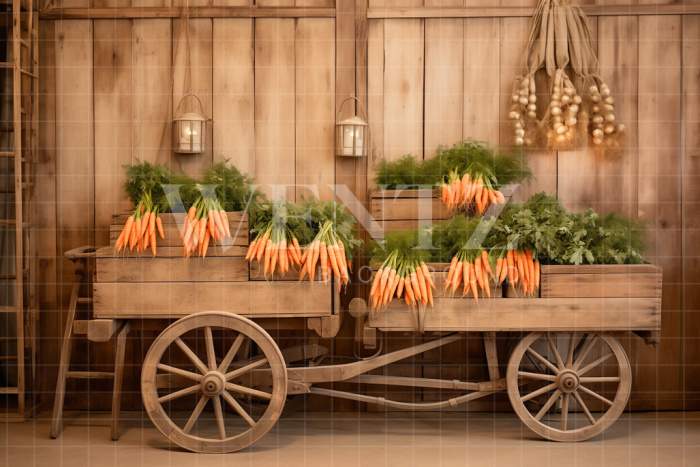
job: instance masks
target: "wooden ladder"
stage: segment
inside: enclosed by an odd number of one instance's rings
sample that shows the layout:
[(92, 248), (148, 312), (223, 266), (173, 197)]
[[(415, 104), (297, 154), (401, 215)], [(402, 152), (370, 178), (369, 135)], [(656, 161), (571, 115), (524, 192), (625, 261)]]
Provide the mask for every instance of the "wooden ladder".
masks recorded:
[(36, 405), (34, 400), (36, 380), (36, 329), (37, 301), (35, 292), (36, 262), (33, 229), (35, 210), (34, 190), (38, 143), (38, 19), (32, 0), (2, 1), (6, 5), (11, 5), (12, 25), (8, 41), (11, 45), (6, 61), (0, 61), (0, 70), (12, 71), (12, 123), (0, 129), (13, 143), (0, 151), (0, 158), (7, 160), (6, 167), (9, 173), (11, 166), (14, 173), (14, 186), (1, 189), (5, 202), (14, 205), (14, 213), (7, 211), (12, 216), (0, 219), (0, 226), (7, 235), (14, 232), (15, 262), (12, 273), (0, 276), (1, 280), (15, 283), (15, 294), (14, 305), (0, 306), (0, 313), (10, 313), (15, 315), (15, 335), (2, 336), (2, 340), (15, 342), (16, 354), (2, 358), (5, 365), (16, 365), (17, 373), (16, 385), (0, 387), (0, 394), (17, 395), (17, 407), (0, 415), (0, 419), (22, 421), (33, 416)]
[[(60, 435), (62, 428), (62, 418), (66, 384), (67, 379), (113, 379), (112, 415), (111, 420), (111, 440), (118, 440), (118, 423), (120, 411), (121, 394), (123, 375), (123, 368), (126, 346), (126, 338), (129, 331), (129, 322), (124, 320), (102, 320), (98, 319), (80, 320), (75, 319), (78, 306), (84, 305), (89, 307), (92, 303), (92, 298), (88, 296), (81, 296), (81, 291), (91, 286), (91, 260), (95, 258), (95, 250), (89, 247), (81, 247), (67, 252), (65, 256), (70, 260), (81, 265), (76, 271), (76, 278), (72, 291), (62, 345), (50, 436), (55, 439)], [(70, 371), (70, 365), (74, 336), (79, 335), (87, 335), (91, 341), (100, 342), (108, 342), (116, 332), (115, 367), (114, 372), (96, 371)]]

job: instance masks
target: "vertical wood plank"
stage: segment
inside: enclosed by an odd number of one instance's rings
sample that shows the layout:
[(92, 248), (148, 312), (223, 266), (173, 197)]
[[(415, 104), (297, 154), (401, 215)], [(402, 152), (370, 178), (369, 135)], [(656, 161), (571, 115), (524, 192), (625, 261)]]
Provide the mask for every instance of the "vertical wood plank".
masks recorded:
[(626, 156), (613, 160), (600, 159), (598, 164), (601, 183), (598, 191), (601, 198), (601, 209), (604, 214), (611, 211), (624, 215), (636, 217), (637, 209), (637, 156), (636, 158), (638, 127), (637, 123), (638, 114), (637, 110), (638, 76), (637, 72), (638, 60), (638, 16), (599, 17), (598, 29), (599, 57), (602, 76), (608, 84), (615, 99), (616, 118), (627, 126), (629, 151)]
[(312, 194), (322, 200), (334, 200), (335, 165), (334, 146), (335, 124), (335, 56), (334, 52), (335, 34), (334, 20), (322, 18), (298, 18), (296, 25), (295, 49), (296, 59), (295, 69), (296, 93), (296, 199), (301, 202), (301, 194), (308, 196)]
[(501, 102), (500, 95), (500, 50), (499, 46), (501, 32), (499, 18), (471, 18), (464, 21), (464, 86), (463, 95), (464, 99), (463, 110), (463, 138), (471, 137), (477, 140), (489, 142), (493, 146), (499, 146), (499, 122)]
[(94, 83), (95, 137), (95, 240), (98, 245), (107, 245), (109, 241), (109, 226), (113, 214), (128, 207), (130, 203), (123, 189), (124, 173), (122, 165), (130, 163), (132, 159), (132, 124), (131, 120), (132, 110), (132, 27), (131, 20), (94, 20)]
[(39, 325), (41, 368), (39, 387), (46, 396), (42, 397), (43, 403), (50, 404), (57, 375), (57, 365), (60, 348), (61, 314), (57, 312), (56, 281), (57, 258), (56, 241), (57, 234), (56, 223), (56, 102), (56, 50), (55, 21), (43, 21), (39, 30), (39, 142), (38, 163), (36, 167), (36, 185), (35, 189), (37, 229), (34, 231), (39, 265), (36, 290), (40, 314)]
[(700, 327), (700, 273), (700, 256), (697, 251), (700, 240), (700, 120), (698, 113), (700, 106), (700, 15), (682, 16), (682, 136), (681, 148), (683, 173), (682, 215), (683, 223), (682, 254), (683, 314), (682, 362), (684, 399), (686, 403), (684, 408), (696, 410), (700, 404), (700, 381), (697, 377), (697, 370), (700, 363), (700, 338), (697, 332)]
[[(597, 212), (601, 212), (599, 196), (600, 176), (598, 172), (598, 160), (594, 151), (586, 145), (582, 149), (570, 151), (559, 151), (557, 155), (558, 182), (557, 186), (559, 198), (567, 209), (577, 212), (592, 208)], [(598, 17), (589, 17), (588, 21), (593, 41), (593, 50), (597, 55), (597, 31)], [(587, 93), (587, 89), (578, 89), (580, 95)], [(579, 86), (575, 80), (574, 85)]]
[(170, 19), (134, 19), (133, 24), (133, 33), (132, 108), (133, 116), (132, 135), (134, 160), (163, 163), (170, 162), (172, 151), (172, 96), (171, 92), (172, 34), (172, 25)]
[(425, 85), (424, 102), (425, 108), (424, 129), (424, 158), (435, 157), (439, 145), (450, 145), (462, 139), (463, 115), (463, 101), (464, 19), (425, 19)]
[(295, 123), (294, 102), (295, 82), (294, 19), (262, 18), (255, 20), (255, 139), (256, 155), (255, 178), (262, 191), (273, 196), (273, 185), (288, 185), (290, 189), (274, 192), (279, 194), (275, 197), (284, 196), (292, 200), (295, 195), (294, 185), (295, 181)]
[[(511, 101), (513, 80), (524, 72), (524, 53), (530, 29), (530, 18), (501, 18), (500, 78), (501, 88), (499, 139), (502, 148), (512, 148), (513, 130), (512, 123), (508, 117)], [(544, 191), (554, 194), (557, 190), (557, 156), (556, 151), (513, 150), (520, 156), (527, 159), (534, 175), (535, 179), (520, 187), (515, 193), (512, 199), (517, 202), (527, 200), (532, 194)], [(542, 88), (543, 84), (538, 83), (538, 88)]]
[(75, 266), (62, 256), (65, 251), (83, 245), (94, 245), (94, 136), (93, 113), (93, 29), (92, 20), (68, 20), (56, 23), (57, 48), (56, 53), (56, 104), (57, 108), (56, 149), (57, 252), (57, 256), (61, 258), (59, 277), (60, 284), (59, 295), (61, 304), (66, 305), (73, 281)]
[(221, 155), (229, 159), (242, 172), (249, 173), (254, 165), (255, 150), (254, 113), (254, 74), (253, 19), (244, 19), (221, 18), (213, 20), (213, 152), (214, 161), (218, 162)]
[[(173, 20), (173, 101), (172, 105), (174, 118), (183, 96), (189, 93), (195, 94), (201, 101), (204, 117), (212, 118), (212, 56), (213, 52), (212, 35), (212, 20), (205, 18), (189, 19), (189, 28), (191, 67), (190, 65), (191, 83), (186, 83), (188, 65), (186, 59), (186, 31), (181, 26), (182, 20)], [(212, 125), (208, 122), (207, 127), (208, 137), (204, 153), (195, 155), (175, 154), (174, 167), (181, 167), (183, 173), (194, 176), (200, 176), (213, 160), (212, 143)], [(200, 112), (196, 99), (189, 98), (182, 103), (181, 112)]]
[[(367, 86), (368, 92), (367, 98), (368, 102), (367, 106), (370, 135), (369, 173), (368, 178), (373, 178), (373, 168), (379, 160), (385, 156), (384, 149), (384, 50), (384, 32), (385, 20), (369, 20), (368, 32)], [(375, 187), (374, 183), (370, 180), (368, 184), (368, 191)]]
[(638, 371), (636, 382), (638, 398), (672, 399), (680, 387), (681, 369), (682, 322), (681, 309), (682, 233), (681, 205), (682, 155), (678, 149), (681, 145), (681, 128), (679, 124), (681, 117), (681, 20), (679, 16), (639, 16), (639, 30), (645, 32), (639, 36), (638, 107), (639, 111), (638, 178), (639, 182), (638, 205), (638, 218), (649, 221), (650, 247), (647, 256), (650, 261), (663, 268), (661, 343), (658, 349), (650, 349), (638, 341), (636, 352)]
[(385, 21), (384, 54), (385, 65), (384, 76), (384, 157), (393, 160), (410, 153), (423, 158), (423, 116), (424, 68), (424, 19), (389, 19)]

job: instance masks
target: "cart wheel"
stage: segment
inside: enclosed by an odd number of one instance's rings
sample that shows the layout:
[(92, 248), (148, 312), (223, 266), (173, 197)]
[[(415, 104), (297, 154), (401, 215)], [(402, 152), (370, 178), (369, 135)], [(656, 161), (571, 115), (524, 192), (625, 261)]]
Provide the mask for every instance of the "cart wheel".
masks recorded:
[[(144, 405), (152, 421), (165, 436), (178, 445), (195, 452), (219, 453), (233, 452), (250, 446), (264, 435), (274, 426), (284, 407), (287, 387), (287, 371), (281, 352), (273, 340), (260, 326), (245, 318), (225, 312), (205, 312), (186, 317), (172, 324), (158, 336), (150, 348), (144, 362), (141, 382)], [(196, 394), (196, 404), (193, 411), (181, 419), (165, 411), (172, 402)], [(213, 333), (221, 330), (236, 333), (232, 346), (217, 361)], [(252, 397), (265, 402), (267, 407), (262, 416), (257, 419), (244, 410), (235, 398)], [(243, 375), (251, 375), (253, 371), (267, 376), (265, 385), (259, 389), (229, 382), (235, 378), (239, 381)], [(178, 348), (190, 362), (179, 368), (160, 362), (164, 354), (177, 353)], [(239, 352), (246, 339), (255, 343), (263, 354), (253, 358), (238, 359)], [(193, 349), (183, 339), (187, 333), (187, 339), (203, 337), (206, 350), (206, 364), (201, 360)], [(163, 393), (165, 385), (158, 381), (170, 381), (176, 378), (186, 381), (183, 389)], [(201, 416), (203, 411), (210, 401), (214, 411), (214, 417)], [(223, 404), (227, 404), (238, 414), (227, 418), (223, 409)]]
[[(575, 333), (559, 334), (533, 332), (520, 341), (510, 358), (507, 373), (507, 386), (509, 398), (520, 419), (537, 434), (549, 440), (571, 442), (587, 440), (601, 433), (617, 420), (627, 403), (631, 389), (631, 371), (629, 362), (623, 348), (615, 338), (603, 333), (580, 334)], [(573, 410), (584, 413), (570, 414)]]

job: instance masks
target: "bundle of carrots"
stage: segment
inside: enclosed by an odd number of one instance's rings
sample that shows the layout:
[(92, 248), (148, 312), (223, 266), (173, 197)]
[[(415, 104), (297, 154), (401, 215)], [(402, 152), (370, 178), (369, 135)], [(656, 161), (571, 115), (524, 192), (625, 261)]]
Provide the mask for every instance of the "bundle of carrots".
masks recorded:
[[(504, 274), (504, 279), (507, 275), (508, 282), (516, 288), (519, 283), (524, 295), (534, 295), (538, 293), (540, 282), (540, 264), (538, 260), (534, 258), (529, 248), (523, 252), (513, 249), (507, 252), (505, 258), (499, 258), (502, 263), (502, 269), (506, 271)], [(500, 281), (502, 283), (503, 277)]]
[(291, 262), (301, 266), (302, 258), (300, 244), (289, 228), (284, 223), (271, 221), (266, 229), (260, 231), (257, 236), (250, 244), (246, 257), (247, 261), (257, 260), (259, 262), (264, 259), (264, 274), (273, 274), (278, 264), (281, 274), (288, 272)]
[(217, 199), (212, 197), (199, 197), (190, 208), (183, 224), (180, 232), (184, 247), (185, 254), (186, 258), (195, 253), (199, 254), (203, 259), (206, 255), (209, 245), (212, 240), (221, 242), (226, 238), (231, 236), (227, 214), (221, 207)]
[(448, 181), (443, 183), (441, 187), (442, 193), (442, 200), (450, 210), (466, 210), (473, 206), (481, 215), (486, 211), (490, 204), (505, 204), (505, 197), (501, 192), (493, 189), (490, 178), (481, 173), (477, 173), (470, 176), (469, 170), (461, 178), (458, 171), (454, 170), (450, 174)]
[(436, 287), (429, 269), (425, 263), (407, 259), (399, 255), (399, 250), (394, 250), (387, 258), (376, 273), (370, 292), (370, 296), (372, 301), (371, 306), (373, 310), (378, 310), (393, 300), (394, 296), (399, 299), (403, 297), (408, 306), (419, 304), (424, 306), (428, 304), (434, 306), (433, 291)]
[(502, 272), (497, 268), (497, 272), (495, 276), (490, 263), (489, 253), (482, 250), (480, 254), (472, 255), (464, 251), (460, 251), (456, 256), (452, 258), (445, 284), (445, 293), (449, 290), (454, 294), (461, 283), (464, 283), (462, 297), (464, 297), (470, 290), (474, 298), (478, 303), (479, 289), (485, 292), (487, 297), (491, 297), (490, 284), (491, 279), (498, 280)]
[(150, 200), (150, 196), (144, 195), (145, 200), (139, 203), (133, 215), (128, 218), (117, 240), (115, 247), (118, 253), (127, 247), (132, 252), (135, 246), (137, 252), (145, 250), (150, 246), (154, 257), (156, 254), (156, 228), (162, 240), (164, 238), (164, 232), (161, 219), (159, 216), (158, 208), (154, 207)]
[(349, 270), (351, 270), (351, 263), (347, 260), (345, 245), (339, 237), (335, 229), (335, 224), (331, 221), (326, 221), (320, 228), (319, 232), (306, 248), (301, 258), (302, 268), (300, 276), (301, 281), (308, 273), (310, 282), (314, 280), (317, 264), (320, 264), (321, 273), (324, 283), (327, 283), (332, 272), (338, 282), (338, 286), (339, 290), (349, 282)]

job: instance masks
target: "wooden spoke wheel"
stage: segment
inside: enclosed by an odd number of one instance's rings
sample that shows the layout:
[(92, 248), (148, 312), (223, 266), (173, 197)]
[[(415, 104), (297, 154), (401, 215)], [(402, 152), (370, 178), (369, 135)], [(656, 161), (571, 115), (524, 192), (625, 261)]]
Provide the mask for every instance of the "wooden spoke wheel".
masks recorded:
[[(141, 382), (144, 405), (150, 418), (159, 430), (175, 444), (195, 452), (221, 453), (232, 452), (245, 448), (257, 441), (273, 427), (284, 408), (287, 386), (287, 372), (283, 357), (278, 347), (266, 331), (250, 320), (230, 313), (220, 312), (205, 312), (192, 315), (175, 322), (159, 335), (151, 346), (144, 362)], [(243, 398), (256, 400), (257, 405), (266, 404), (264, 412), (257, 418), (244, 409), (238, 401)], [(254, 374), (263, 375), (264, 384), (245, 386), (241, 381), (255, 381), (246, 377)], [(219, 335), (231, 336), (232, 343), (226, 342), (223, 351), (217, 352), (215, 343), (221, 344)], [(246, 350), (252, 341), (260, 352), (256, 357), (248, 358)], [(181, 405), (189, 399), (191, 404), (184, 417), (176, 416), (183, 411)], [(182, 364), (172, 363), (173, 357), (181, 357)], [(180, 389), (174, 390), (172, 383), (177, 378)], [(170, 404), (181, 403), (177, 410), (171, 410)], [(213, 408), (213, 416), (205, 412), (206, 407)], [(203, 359), (197, 354), (198, 347), (205, 347), (198, 352), (205, 355)], [(232, 411), (225, 411), (224, 406), (230, 407)]]
[(601, 433), (617, 420), (627, 403), (631, 389), (631, 368), (624, 350), (616, 339), (605, 333), (574, 333), (558, 334), (535, 332), (524, 337), (515, 348), (510, 358), (507, 373), (507, 384), (508, 394), (515, 411), (523, 422), (538, 435), (553, 441), (573, 442), (587, 440)]

